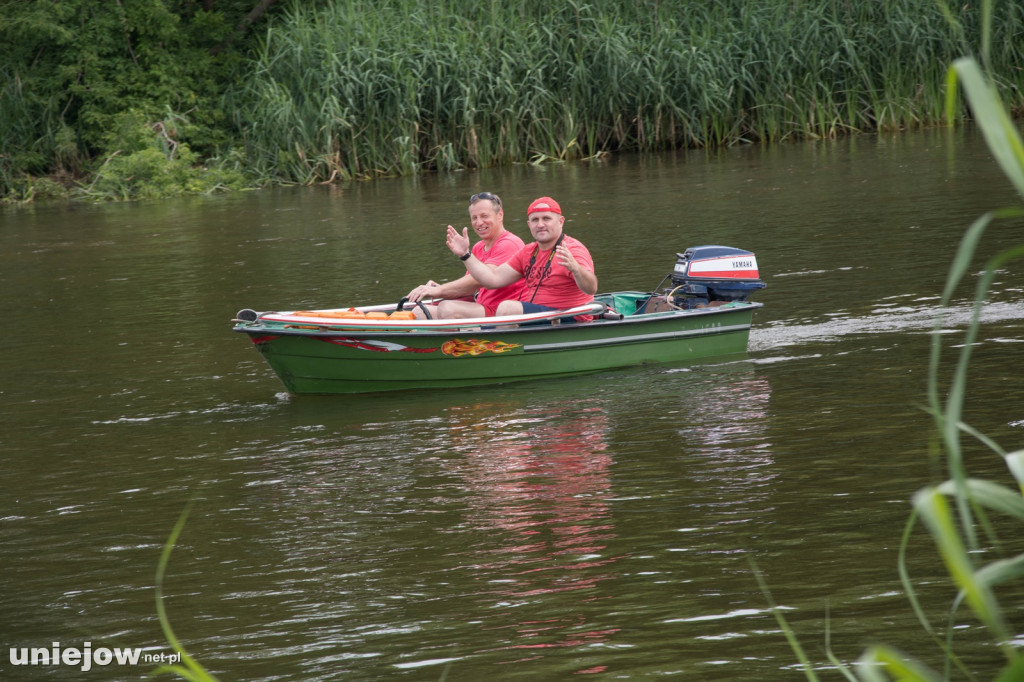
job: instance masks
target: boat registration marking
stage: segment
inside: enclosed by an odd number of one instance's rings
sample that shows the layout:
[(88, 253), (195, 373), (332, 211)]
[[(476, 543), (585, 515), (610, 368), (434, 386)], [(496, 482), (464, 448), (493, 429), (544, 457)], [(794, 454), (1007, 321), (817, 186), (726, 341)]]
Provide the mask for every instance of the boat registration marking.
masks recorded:
[(524, 346), (523, 351), (528, 352), (556, 350), (607, 345), (611, 345), (700, 336), (746, 330), (751, 329), (749, 324), (742, 325), (716, 326), (693, 330), (669, 332), (641, 335), (635, 335), (588, 340), (541, 344), (528, 344)]

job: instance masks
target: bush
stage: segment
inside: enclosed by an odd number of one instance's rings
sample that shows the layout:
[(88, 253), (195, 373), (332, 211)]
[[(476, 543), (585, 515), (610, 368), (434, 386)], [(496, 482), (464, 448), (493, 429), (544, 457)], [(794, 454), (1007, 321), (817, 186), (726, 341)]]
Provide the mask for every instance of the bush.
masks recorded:
[(94, 199), (142, 199), (168, 197), (189, 193), (206, 193), (247, 188), (249, 184), (244, 174), (235, 167), (216, 159), (206, 164), (201, 164), (196, 153), (178, 137), (189, 127), (188, 119), (178, 115), (170, 115), (156, 122), (147, 122), (140, 112), (130, 111), (117, 117), (111, 132), (107, 136), (106, 158), (96, 171), (93, 182), (73, 193), (77, 196)]

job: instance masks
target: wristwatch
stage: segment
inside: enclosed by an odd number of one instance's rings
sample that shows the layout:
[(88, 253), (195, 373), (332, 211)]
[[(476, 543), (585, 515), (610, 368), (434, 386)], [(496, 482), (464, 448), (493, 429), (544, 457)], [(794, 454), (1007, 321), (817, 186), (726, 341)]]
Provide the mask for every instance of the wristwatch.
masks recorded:
[(472, 253), (471, 251), (468, 251), (463, 255), (458, 258), (462, 261), (466, 261), (471, 257)]

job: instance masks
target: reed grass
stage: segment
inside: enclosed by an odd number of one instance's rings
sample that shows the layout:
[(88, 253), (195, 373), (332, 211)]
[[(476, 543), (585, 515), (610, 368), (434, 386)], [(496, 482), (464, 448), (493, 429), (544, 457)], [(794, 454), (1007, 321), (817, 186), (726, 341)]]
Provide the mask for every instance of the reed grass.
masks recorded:
[[(262, 174), (302, 182), (553, 159), (581, 159), (616, 150), (659, 150), (838, 136), (857, 131), (902, 129), (934, 124), (944, 119), (945, 66), (982, 41), (980, 10), (971, 3), (952, 9), (930, 0), (898, 0), (876, 3), (721, 0), (713, 3), (668, 0), (627, 3), (598, 0), (550, 4), (505, 0), (470, 7), (454, 1), (429, 4), (408, 0), (375, 2), (336, 3), (325, 9), (298, 3), (263, 35), (246, 80), (231, 93), (250, 159)], [(1019, 107), (1024, 79), (1024, 55), (1018, 47), (1024, 39), (1024, 15), (1015, 3), (995, 11), (988, 41), (1002, 48), (992, 52), (991, 70)]]
[[(31, 84), (18, 77), (1, 79), (0, 86), (0, 200), (6, 194), (22, 200), (31, 198), (36, 192), (39, 183), (33, 181), (32, 176), (41, 174), (53, 167), (58, 171), (79, 166), (80, 157), (69, 136), (67, 127), (60, 124), (51, 107), (45, 102), (40, 102), (33, 96)], [(40, 128), (40, 120), (46, 121)]]

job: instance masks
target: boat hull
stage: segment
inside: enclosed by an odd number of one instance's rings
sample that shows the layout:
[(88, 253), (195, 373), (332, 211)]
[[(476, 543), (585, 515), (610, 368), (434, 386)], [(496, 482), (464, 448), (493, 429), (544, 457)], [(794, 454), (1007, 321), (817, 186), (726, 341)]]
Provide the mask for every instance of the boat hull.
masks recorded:
[(589, 323), (511, 327), (471, 326), (460, 329), (380, 331), (306, 325), (237, 324), (234, 330), (246, 333), (289, 391), (298, 394), (342, 394), (430, 388), (448, 388), (493, 384), (580, 374), (649, 363), (674, 363), (745, 352), (753, 313), (762, 304), (746, 302), (702, 310), (672, 311), (630, 316), (620, 320), (600, 319)]

